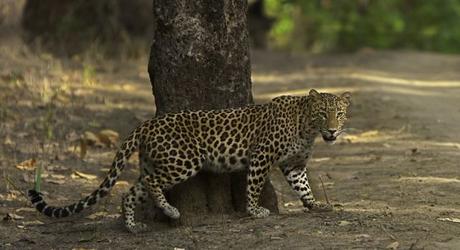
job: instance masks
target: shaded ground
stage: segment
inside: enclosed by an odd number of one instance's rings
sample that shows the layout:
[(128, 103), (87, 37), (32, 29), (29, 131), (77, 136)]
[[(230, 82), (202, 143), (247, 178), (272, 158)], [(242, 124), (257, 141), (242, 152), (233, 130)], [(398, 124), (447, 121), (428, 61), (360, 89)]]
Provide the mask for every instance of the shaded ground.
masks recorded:
[[(115, 149), (99, 139), (92, 140), (99, 146), (84, 145), (83, 153), (78, 140), (88, 131), (98, 135), (99, 131), (109, 129), (123, 137), (141, 121), (154, 115), (154, 106), (146, 70), (147, 58), (129, 61), (103, 61), (95, 55), (76, 57), (71, 60), (58, 60), (46, 54), (30, 54), (15, 35), (0, 42), (0, 214), (4, 219), (0, 224), (0, 248), (36, 249), (41, 248), (104, 248), (201, 249), (323, 249), (385, 248), (418, 249), (460, 249), (460, 219), (459, 180), (460, 134), (456, 132), (460, 123), (460, 57), (434, 54), (406, 52), (378, 52), (366, 50), (350, 55), (309, 56), (255, 51), (253, 55), (253, 71), (254, 93), (258, 103), (282, 94), (305, 94), (311, 88), (338, 93), (348, 89), (354, 94), (348, 133), (333, 147), (319, 141), (310, 165), (315, 179), (321, 174), (330, 201), (336, 205), (336, 211), (329, 213), (301, 213), (299, 203), (275, 168), (272, 174), (280, 199), (281, 214), (262, 219), (216, 217), (214, 221), (191, 227), (173, 227), (163, 224), (152, 224), (152, 232), (134, 236), (125, 231), (119, 217), (120, 196), (136, 178), (135, 156), (110, 196), (88, 213), (65, 220), (48, 220), (32, 209), (18, 190), (25, 190), (33, 185), (33, 170), (37, 165), (45, 168), (42, 188), (49, 201), (55, 204), (63, 204), (76, 200), (96, 187), (110, 166)], [(35, 162), (19, 164), (33, 158)], [(321, 189), (315, 184), (318, 193), (322, 195)]]

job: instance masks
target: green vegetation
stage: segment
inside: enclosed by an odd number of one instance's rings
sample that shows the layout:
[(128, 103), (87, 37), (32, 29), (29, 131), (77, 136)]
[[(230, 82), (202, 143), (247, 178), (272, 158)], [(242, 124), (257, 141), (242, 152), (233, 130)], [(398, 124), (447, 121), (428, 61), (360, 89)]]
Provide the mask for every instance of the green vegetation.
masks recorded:
[(460, 29), (458, 25), (460, 21), (460, 0), (435, 0), (431, 1), (415, 0), (339, 0), (335, 1), (329, 0), (265, 0), (265, 13), (276, 20), (269, 35), (271, 46), (275, 48), (297, 50), (306, 50), (314, 52), (343, 51), (352, 51), (365, 47), (384, 49), (394, 49), (398, 48), (428, 50), (449, 53), (460, 53)]

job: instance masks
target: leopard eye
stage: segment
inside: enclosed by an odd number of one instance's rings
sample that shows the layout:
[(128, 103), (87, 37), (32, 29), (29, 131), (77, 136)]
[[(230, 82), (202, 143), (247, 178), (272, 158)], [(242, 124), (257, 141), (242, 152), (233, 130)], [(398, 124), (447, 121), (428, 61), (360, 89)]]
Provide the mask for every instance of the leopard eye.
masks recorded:
[(337, 113), (337, 117), (341, 117), (345, 115), (345, 112), (341, 112), (341, 111)]

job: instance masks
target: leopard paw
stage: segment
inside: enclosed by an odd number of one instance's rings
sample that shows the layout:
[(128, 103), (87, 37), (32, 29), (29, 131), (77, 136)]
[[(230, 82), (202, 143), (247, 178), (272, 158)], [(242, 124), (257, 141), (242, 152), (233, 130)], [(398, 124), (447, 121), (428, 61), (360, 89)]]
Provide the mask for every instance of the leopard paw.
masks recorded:
[(269, 210), (263, 207), (256, 207), (252, 208), (248, 208), (248, 212), (252, 217), (257, 218), (263, 218), (269, 216), (270, 212)]
[(180, 213), (177, 208), (176, 208), (172, 206), (168, 206), (168, 207), (163, 209), (163, 213), (167, 216), (172, 219), (178, 219), (180, 217)]
[(305, 211), (312, 212), (329, 212), (333, 211), (333, 205), (329, 203), (324, 203), (315, 201), (305, 205)]
[(142, 233), (147, 231), (148, 229), (147, 225), (143, 223), (134, 223), (132, 224), (127, 224), (126, 226), (129, 232), (133, 233), (134, 234)]

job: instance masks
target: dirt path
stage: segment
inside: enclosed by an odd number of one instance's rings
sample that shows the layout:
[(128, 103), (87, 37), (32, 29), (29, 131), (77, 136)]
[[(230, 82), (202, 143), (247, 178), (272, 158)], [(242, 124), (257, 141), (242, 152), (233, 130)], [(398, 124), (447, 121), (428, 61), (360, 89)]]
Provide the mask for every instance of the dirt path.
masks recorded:
[[(125, 232), (119, 218), (120, 195), (137, 176), (136, 166), (128, 169), (108, 199), (87, 214), (58, 222), (44, 218), (33, 211), (12, 184), (23, 190), (31, 186), (33, 172), (27, 170), (28, 166), (17, 169), (17, 163), (34, 158), (38, 161), (34, 164), (44, 166), (48, 175), (42, 187), (50, 201), (60, 205), (75, 200), (94, 189), (111, 163), (114, 149), (104, 146), (89, 146), (82, 161), (76, 140), (86, 131), (97, 132), (104, 129), (116, 130), (122, 138), (140, 121), (153, 115), (153, 102), (146, 72), (146, 59), (120, 62), (102, 62), (84, 57), (66, 61), (60, 61), (46, 54), (28, 56), (28, 50), (15, 39), (0, 45), (0, 175), (0, 215), (5, 218), (7, 213), (16, 218), (0, 222), (0, 248), (36, 249), (41, 248), (137, 248), (168, 249), (180, 248), (191, 249), (331, 249), (379, 248), (422, 249), (460, 249), (460, 223), (445, 220), (460, 219), (460, 177), (460, 134), (456, 132), (460, 119), (460, 57), (406, 52), (376, 52), (367, 50), (351, 55), (306, 56), (253, 51), (253, 81), (256, 100), (261, 103), (281, 94), (305, 94), (311, 88), (338, 93), (347, 90), (354, 94), (348, 134), (332, 147), (319, 141), (311, 165), (312, 177), (322, 176), (330, 200), (337, 208), (334, 213), (306, 214), (299, 211), (300, 205), (276, 169), (272, 173), (280, 198), (282, 214), (259, 220), (220, 217), (214, 222), (192, 227), (172, 227), (154, 223), (152, 232), (134, 236)], [(75, 176), (75, 171), (90, 174), (87, 178)]]

